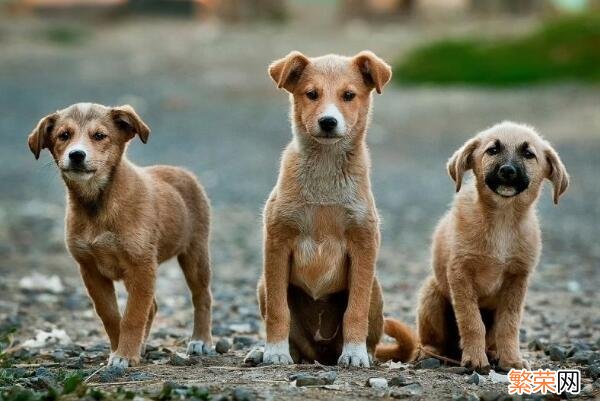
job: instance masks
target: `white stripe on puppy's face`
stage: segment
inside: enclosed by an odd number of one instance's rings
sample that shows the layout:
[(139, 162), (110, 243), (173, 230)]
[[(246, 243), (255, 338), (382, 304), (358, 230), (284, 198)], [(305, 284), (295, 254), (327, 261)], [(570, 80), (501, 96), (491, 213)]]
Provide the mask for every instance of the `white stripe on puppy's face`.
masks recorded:
[(322, 113), (319, 115), (319, 119), (328, 117), (333, 118), (337, 121), (337, 125), (333, 132), (337, 135), (346, 135), (346, 126), (345, 119), (343, 115), (335, 103), (328, 103)]

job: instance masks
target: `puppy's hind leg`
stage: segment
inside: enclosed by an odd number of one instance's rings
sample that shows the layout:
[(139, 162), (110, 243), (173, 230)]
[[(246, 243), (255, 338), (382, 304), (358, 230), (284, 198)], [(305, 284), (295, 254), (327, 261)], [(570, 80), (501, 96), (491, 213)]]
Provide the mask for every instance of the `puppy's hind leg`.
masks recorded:
[(449, 302), (439, 290), (434, 277), (430, 276), (420, 291), (417, 315), (418, 336), (424, 351), (419, 353), (417, 359), (422, 359), (430, 357), (430, 353), (438, 355), (443, 355), (450, 344), (446, 344), (452, 340), (448, 335), (447, 320), (445, 315), (448, 307)]
[(211, 329), (212, 321), (211, 313), (212, 301), (212, 296), (210, 286), (211, 275), (210, 260), (207, 237), (195, 241), (195, 245), (185, 253), (178, 256), (178, 260), (183, 272), (192, 296), (192, 301), (194, 308), (194, 323), (192, 336), (187, 348), (187, 353), (191, 355), (213, 354)]

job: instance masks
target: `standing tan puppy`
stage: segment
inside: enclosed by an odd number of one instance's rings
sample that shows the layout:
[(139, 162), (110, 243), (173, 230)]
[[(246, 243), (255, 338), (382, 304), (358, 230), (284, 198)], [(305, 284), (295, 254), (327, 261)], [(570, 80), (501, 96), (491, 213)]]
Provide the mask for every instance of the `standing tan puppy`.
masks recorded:
[[(137, 134), (145, 144), (151, 131), (130, 106), (110, 107), (87, 103), (79, 103), (42, 118), (28, 138), (29, 147), (37, 159), (42, 149), (49, 148), (67, 188), (66, 239), (68, 249), (79, 265), (82, 278), (109, 337), (112, 351), (108, 365), (126, 367), (139, 363), (142, 347), (148, 336), (157, 307), (154, 297), (158, 264), (176, 255), (192, 295), (194, 310), (194, 326), (192, 338), (188, 345), (188, 354), (210, 353), (212, 344), (209, 245), (209, 203), (204, 191), (194, 176), (183, 169), (167, 166), (137, 167), (124, 156), (128, 142)], [(128, 294), (127, 306), (121, 319), (113, 283), (122, 279)]]
[[(457, 194), (451, 209), (441, 220), (434, 234), (432, 254), (433, 273), (421, 290), (418, 312), (418, 328), (420, 340), (426, 351), (461, 358), (462, 365), (484, 370), (489, 367), (488, 357), (498, 359), (500, 368), (507, 370), (527, 366), (519, 351), (519, 328), (529, 276), (537, 264), (541, 249), (540, 230), (535, 207), (545, 178), (549, 179), (554, 185), (553, 199), (556, 204), (567, 188), (569, 181), (568, 174), (556, 151), (530, 127), (509, 122), (504, 122), (482, 132), (467, 142), (448, 161), (448, 172), (456, 184)], [(472, 169), (475, 178), (461, 190), (463, 174)]]
[[(375, 275), (375, 266), (379, 245), (379, 220), (370, 185), (370, 160), (365, 140), (370, 115), (372, 89), (380, 93), (391, 77), (391, 68), (373, 53), (366, 51), (352, 57), (329, 55), (312, 59), (296, 51), (270, 65), (269, 74), (276, 84), (290, 93), (293, 139), (283, 153), (278, 181), (267, 202), (264, 213), (264, 271), (258, 286), (258, 295), (261, 312), (266, 324), (267, 340), (264, 355), (264, 363), (285, 364), (306, 360), (324, 363), (367, 367), (383, 330), (382, 301), (381, 289)], [(385, 349), (387, 357), (409, 358), (415, 345), (413, 336), (408, 328), (396, 321), (389, 321), (386, 326), (401, 344)]]

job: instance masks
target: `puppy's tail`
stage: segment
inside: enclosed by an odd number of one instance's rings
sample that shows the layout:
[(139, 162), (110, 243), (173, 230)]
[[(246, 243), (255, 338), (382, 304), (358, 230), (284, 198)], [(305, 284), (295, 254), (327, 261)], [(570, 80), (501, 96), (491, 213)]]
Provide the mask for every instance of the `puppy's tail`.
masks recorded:
[(375, 355), (378, 360), (383, 361), (389, 360), (406, 362), (411, 361), (415, 358), (417, 349), (417, 336), (410, 327), (396, 319), (386, 318), (384, 322), (384, 332), (389, 336), (395, 338), (396, 342), (395, 344), (386, 344), (382, 343), (378, 344), (375, 351)]

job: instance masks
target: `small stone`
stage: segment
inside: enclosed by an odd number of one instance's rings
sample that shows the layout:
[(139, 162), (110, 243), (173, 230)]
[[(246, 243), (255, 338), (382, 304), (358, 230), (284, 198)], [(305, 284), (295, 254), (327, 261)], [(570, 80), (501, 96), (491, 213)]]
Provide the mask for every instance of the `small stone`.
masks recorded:
[(593, 363), (588, 369), (589, 376), (593, 379), (598, 379), (600, 376), (600, 364), (598, 363)]
[(231, 346), (231, 345), (230, 341), (226, 338), (222, 338), (217, 341), (217, 342), (215, 346), (215, 349), (217, 353), (221, 354), (225, 354), (230, 350)]
[(52, 359), (57, 362), (61, 362), (66, 360), (66, 355), (65, 351), (61, 349), (57, 349), (52, 352)]
[(453, 367), (448, 367), (444, 369), (444, 371), (449, 373), (462, 375), (463, 374), (468, 374), (473, 372), (473, 370), (462, 366), (451, 366)]
[(155, 376), (151, 374), (144, 372), (134, 372), (129, 375), (129, 379), (133, 380), (134, 381), (141, 381), (150, 380), (154, 378)]
[(537, 338), (536, 338), (531, 341), (530, 341), (528, 345), (528, 349), (532, 351), (544, 351), (547, 345), (547, 341), (543, 339)]
[(111, 366), (106, 369), (101, 371), (99, 374), (99, 378), (100, 382), (113, 382), (117, 379), (123, 376), (125, 372), (125, 369), (120, 367), (115, 366)]
[(577, 364), (588, 364), (593, 354), (593, 351), (589, 350), (579, 350), (574, 353), (572, 357), (569, 358), (569, 361), (573, 362)]
[(323, 372), (317, 375), (314, 375), (306, 373), (302, 373), (291, 375), (289, 378), (290, 381), (295, 381), (297, 387), (312, 386), (320, 386), (333, 384), (338, 375), (335, 371), (326, 371), (328, 372)]
[(479, 396), (476, 395), (472, 393), (456, 393), (452, 395), (452, 400), (455, 401), (479, 401)]
[(435, 369), (440, 368), (441, 364), (439, 360), (435, 358), (426, 358), (416, 363), (415, 366), (416, 369)]
[(400, 399), (413, 397), (417, 396), (421, 396), (423, 393), (423, 389), (420, 383), (415, 383), (396, 389), (392, 389), (390, 392), (390, 396), (394, 398)]
[(467, 383), (472, 384), (479, 385), (484, 384), (486, 380), (485, 377), (482, 376), (476, 372), (475, 372), (467, 379)]
[(496, 401), (504, 394), (499, 392), (490, 390), (491, 391), (486, 391), (481, 394), (480, 395), (480, 400), (483, 401)]
[(367, 382), (367, 386), (378, 390), (384, 390), (388, 388), (388, 381), (384, 378), (369, 378)]
[(248, 353), (244, 359), (244, 366), (248, 367), (252, 367), (257, 366), (261, 364), (263, 360), (263, 350), (259, 348), (254, 348)]
[(407, 378), (408, 377), (402, 376), (398, 376), (389, 380), (389, 385), (392, 386), (402, 387), (411, 384), (415, 383)]
[(556, 345), (553, 345), (549, 346), (547, 351), (549, 356), (552, 361), (562, 361), (566, 359), (566, 351), (564, 347)]
[(237, 350), (247, 348), (255, 344), (256, 340), (252, 337), (246, 336), (235, 336), (233, 339), (233, 348)]
[(235, 388), (232, 393), (232, 397), (233, 401), (255, 401), (256, 399), (256, 395), (248, 390), (244, 388)]
[(190, 358), (179, 353), (174, 353), (170, 356), (169, 363), (170, 364), (174, 366), (190, 366), (194, 364), (194, 361)]
[(156, 350), (152, 351), (148, 351), (144, 354), (146, 359), (151, 361), (164, 359), (168, 357), (170, 355), (169, 354), (163, 351)]

